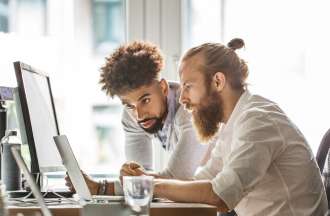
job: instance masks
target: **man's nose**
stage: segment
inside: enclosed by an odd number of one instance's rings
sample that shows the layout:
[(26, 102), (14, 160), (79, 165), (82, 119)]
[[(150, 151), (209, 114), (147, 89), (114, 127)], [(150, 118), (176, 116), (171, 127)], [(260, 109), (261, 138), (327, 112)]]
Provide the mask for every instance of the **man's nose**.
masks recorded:
[(188, 101), (188, 99), (185, 92), (183, 91), (182, 91), (179, 98), (179, 102), (183, 105), (187, 103)]
[(141, 108), (137, 107), (136, 110), (136, 116), (138, 121), (144, 120), (145, 114), (144, 110)]

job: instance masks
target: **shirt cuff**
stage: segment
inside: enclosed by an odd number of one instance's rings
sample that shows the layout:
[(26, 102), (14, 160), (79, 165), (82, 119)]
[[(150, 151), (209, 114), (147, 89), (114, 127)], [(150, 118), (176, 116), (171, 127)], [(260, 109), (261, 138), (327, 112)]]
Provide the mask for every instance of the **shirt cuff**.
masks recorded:
[(234, 208), (239, 202), (242, 199), (243, 193), (242, 185), (236, 173), (232, 170), (222, 170), (211, 182), (213, 191), (224, 201), (229, 209), (234, 209)]
[(123, 189), (121, 184), (119, 180), (115, 180), (114, 183), (114, 195), (124, 195)]

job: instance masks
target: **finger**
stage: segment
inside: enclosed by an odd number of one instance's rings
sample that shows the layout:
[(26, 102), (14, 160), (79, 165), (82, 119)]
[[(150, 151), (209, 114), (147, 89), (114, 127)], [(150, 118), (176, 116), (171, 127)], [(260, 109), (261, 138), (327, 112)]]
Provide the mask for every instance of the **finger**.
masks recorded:
[(135, 173), (131, 171), (121, 170), (120, 173), (121, 176), (131, 176), (135, 174)]
[(137, 169), (133, 170), (132, 170), (129, 172), (124, 173), (123, 177), (124, 176), (126, 175), (127, 176), (139, 176), (144, 174), (144, 173)]
[(133, 170), (129, 170), (128, 172), (124, 172), (125, 174), (126, 175), (135, 176), (139, 175), (139, 173), (137, 169)]
[(64, 179), (66, 180), (64, 181), (70, 181), (71, 183), (71, 179), (67, 176), (66, 175)]
[(125, 174), (126, 175), (135, 175), (135, 171), (134, 170), (127, 167), (123, 167), (120, 172), (121, 173)]
[(122, 165), (121, 169), (130, 169), (130, 167), (129, 163), (126, 163)]
[(76, 193), (75, 192), (75, 190), (72, 184), (65, 183), (67, 184), (64, 184), (68, 187), (69, 191)]
[(69, 187), (69, 190), (74, 193), (76, 192), (74, 187)]
[(129, 162), (129, 168), (134, 169), (141, 167), (141, 165), (135, 162), (131, 162), (130, 164)]
[(137, 173), (131, 170), (121, 170), (120, 175), (121, 176), (135, 176), (136, 174)]
[(145, 174), (144, 169), (140, 168), (134, 170), (137, 175), (145, 175), (146, 173)]

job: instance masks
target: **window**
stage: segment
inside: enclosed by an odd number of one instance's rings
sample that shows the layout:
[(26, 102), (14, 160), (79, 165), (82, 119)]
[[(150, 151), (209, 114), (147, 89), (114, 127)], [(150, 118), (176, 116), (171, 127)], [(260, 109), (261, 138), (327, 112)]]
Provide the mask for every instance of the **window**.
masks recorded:
[(93, 127), (97, 142), (95, 148), (97, 149), (95, 158), (97, 158), (96, 167), (94, 167), (94, 173), (102, 172), (111, 173), (117, 173), (121, 166), (125, 162), (124, 147), (124, 134), (122, 129), (121, 120), (122, 105), (118, 103), (113, 102), (113, 103), (101, 105), (94, 105), (92, 109), (93, 121)]
[(184, 10), (185, 15), (184, 20), (186, 24), (183, 30), (184, 39), (183, 46), (184, 49), (207, 42), (219, 42), (222, 38), (221, 26), (222, 22), (222, 0), (206, 0), (202, 1), (198, 0), (187, 0), (185, 4), (186, 14)]
[(21, 35), (36, 35), (38, 36), (46, 34), (46, 0), (0, 0), (0, 32), (15, 32)]
[(8, 0), (0, 0), (0, 32), (7, 32), (9, 31), (8, 14)]
[[(0, 86), (17, 86), (12, 62), (19, 60), (28, 64), (46, 73), (50, 76), (60, 130), (61, 134), (67, 134), (81, 168), (88, 173), (118, 174), (119, 169), (124, 161), (124, 137), (121, 122), (121, 103), (115, 100), (111, 100), (102, 92), (98, 83), (100, 67), (104, 64), (104, 56), (109, 54), (119, 43), (124, 41), (124, 28), (123, 1), (97, 1), (85, 0), (81, 1), (35, 0), (10, 0), (6, 1), (0, 0), (0, 6), (5, 5), (7, 9), (5, 14), (8, 19), (8, 31), (16, 34), (0, 34)], [(90, 39), (90, 35), (101, 35), (98, 40), (98, 48), (102, 47), (106, 51), (104, 54), (94, 53), (96, 44)], [(96, 16), (102, 25), (97, 28), (90, 25)], [(106, 15), (92, 16), (92, 12), (97, 9)], [(103, 28), (106, 33), (99, 34)], [(4, 14), (0, 8), (0, 15)], [(111, 11), (112, 15), (106, 14)], [(112, 4), (114, 9), (110, 9)], [(111, 43), (111, 47), (106, 45)]]
[(123, 0), (93, 0), (93, 4), (92, 8), (93, 12), (93, 28), (94, 44), (95, 48), (98, 53), (104, 53), (108, 52), (116, 47), (125, 40), (125, 28), (124, 7)]
[(31, 35), (40, 36), (46, 34), (46, 21), (47, 23), (46, 14), (46, 0), (16, 0), (16, 4), (13, 5), (15, 12), (15, 16), (11, 17), (12, 21), (12, 31), (22, 35)]
[[(195, 0), (187, 0), (186, 15), (187, 23), (191, 23), (185, 31), (185, 39), (186, 47), (190, 47), (208, 40), (218, 41), (225, 44), (237, 36), (245, 40), (246, 48), (238, 51), (238, 54), (248, 62), (249, 72), (248, 82), (250, 90), (262, 95), (278, 103), (298, 127), (306, 137), (315, 153), (323, 135), (329, 127), (329, 117), (330, 103), (327, 99), (330, 88), (327, 82), (330, 78), (327, 62), (327, 58), (330, 47), (329, 43), (324, 43), (330, 36), (330, 29), (323, 27), (328, 25), (330, 2), (324, 1), (294, 0), (290, 1), (280, 0), (263, 1), (253, 0), (248, 1), (242, 0), (223, 0), (221, 5), (218, 0), (201, 1)], [(219, 12), (223, 11), (222, 16)]]

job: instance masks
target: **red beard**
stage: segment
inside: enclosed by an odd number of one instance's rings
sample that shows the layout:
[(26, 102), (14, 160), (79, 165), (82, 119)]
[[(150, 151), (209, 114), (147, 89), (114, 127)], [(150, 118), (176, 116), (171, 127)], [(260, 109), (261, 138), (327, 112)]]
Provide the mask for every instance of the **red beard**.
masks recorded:
[(220, 123), (223, 119), (223, 103), (222, 99), (216, 91), (213, 91), (208, 94), (204, 98), (202, 103), (196, 107), (196, 111), (194, 112), (193, 113), (193, 123), (197, 131), (197, 134), (201, 142), (207, 142), (217, 133), (219, 129)]

